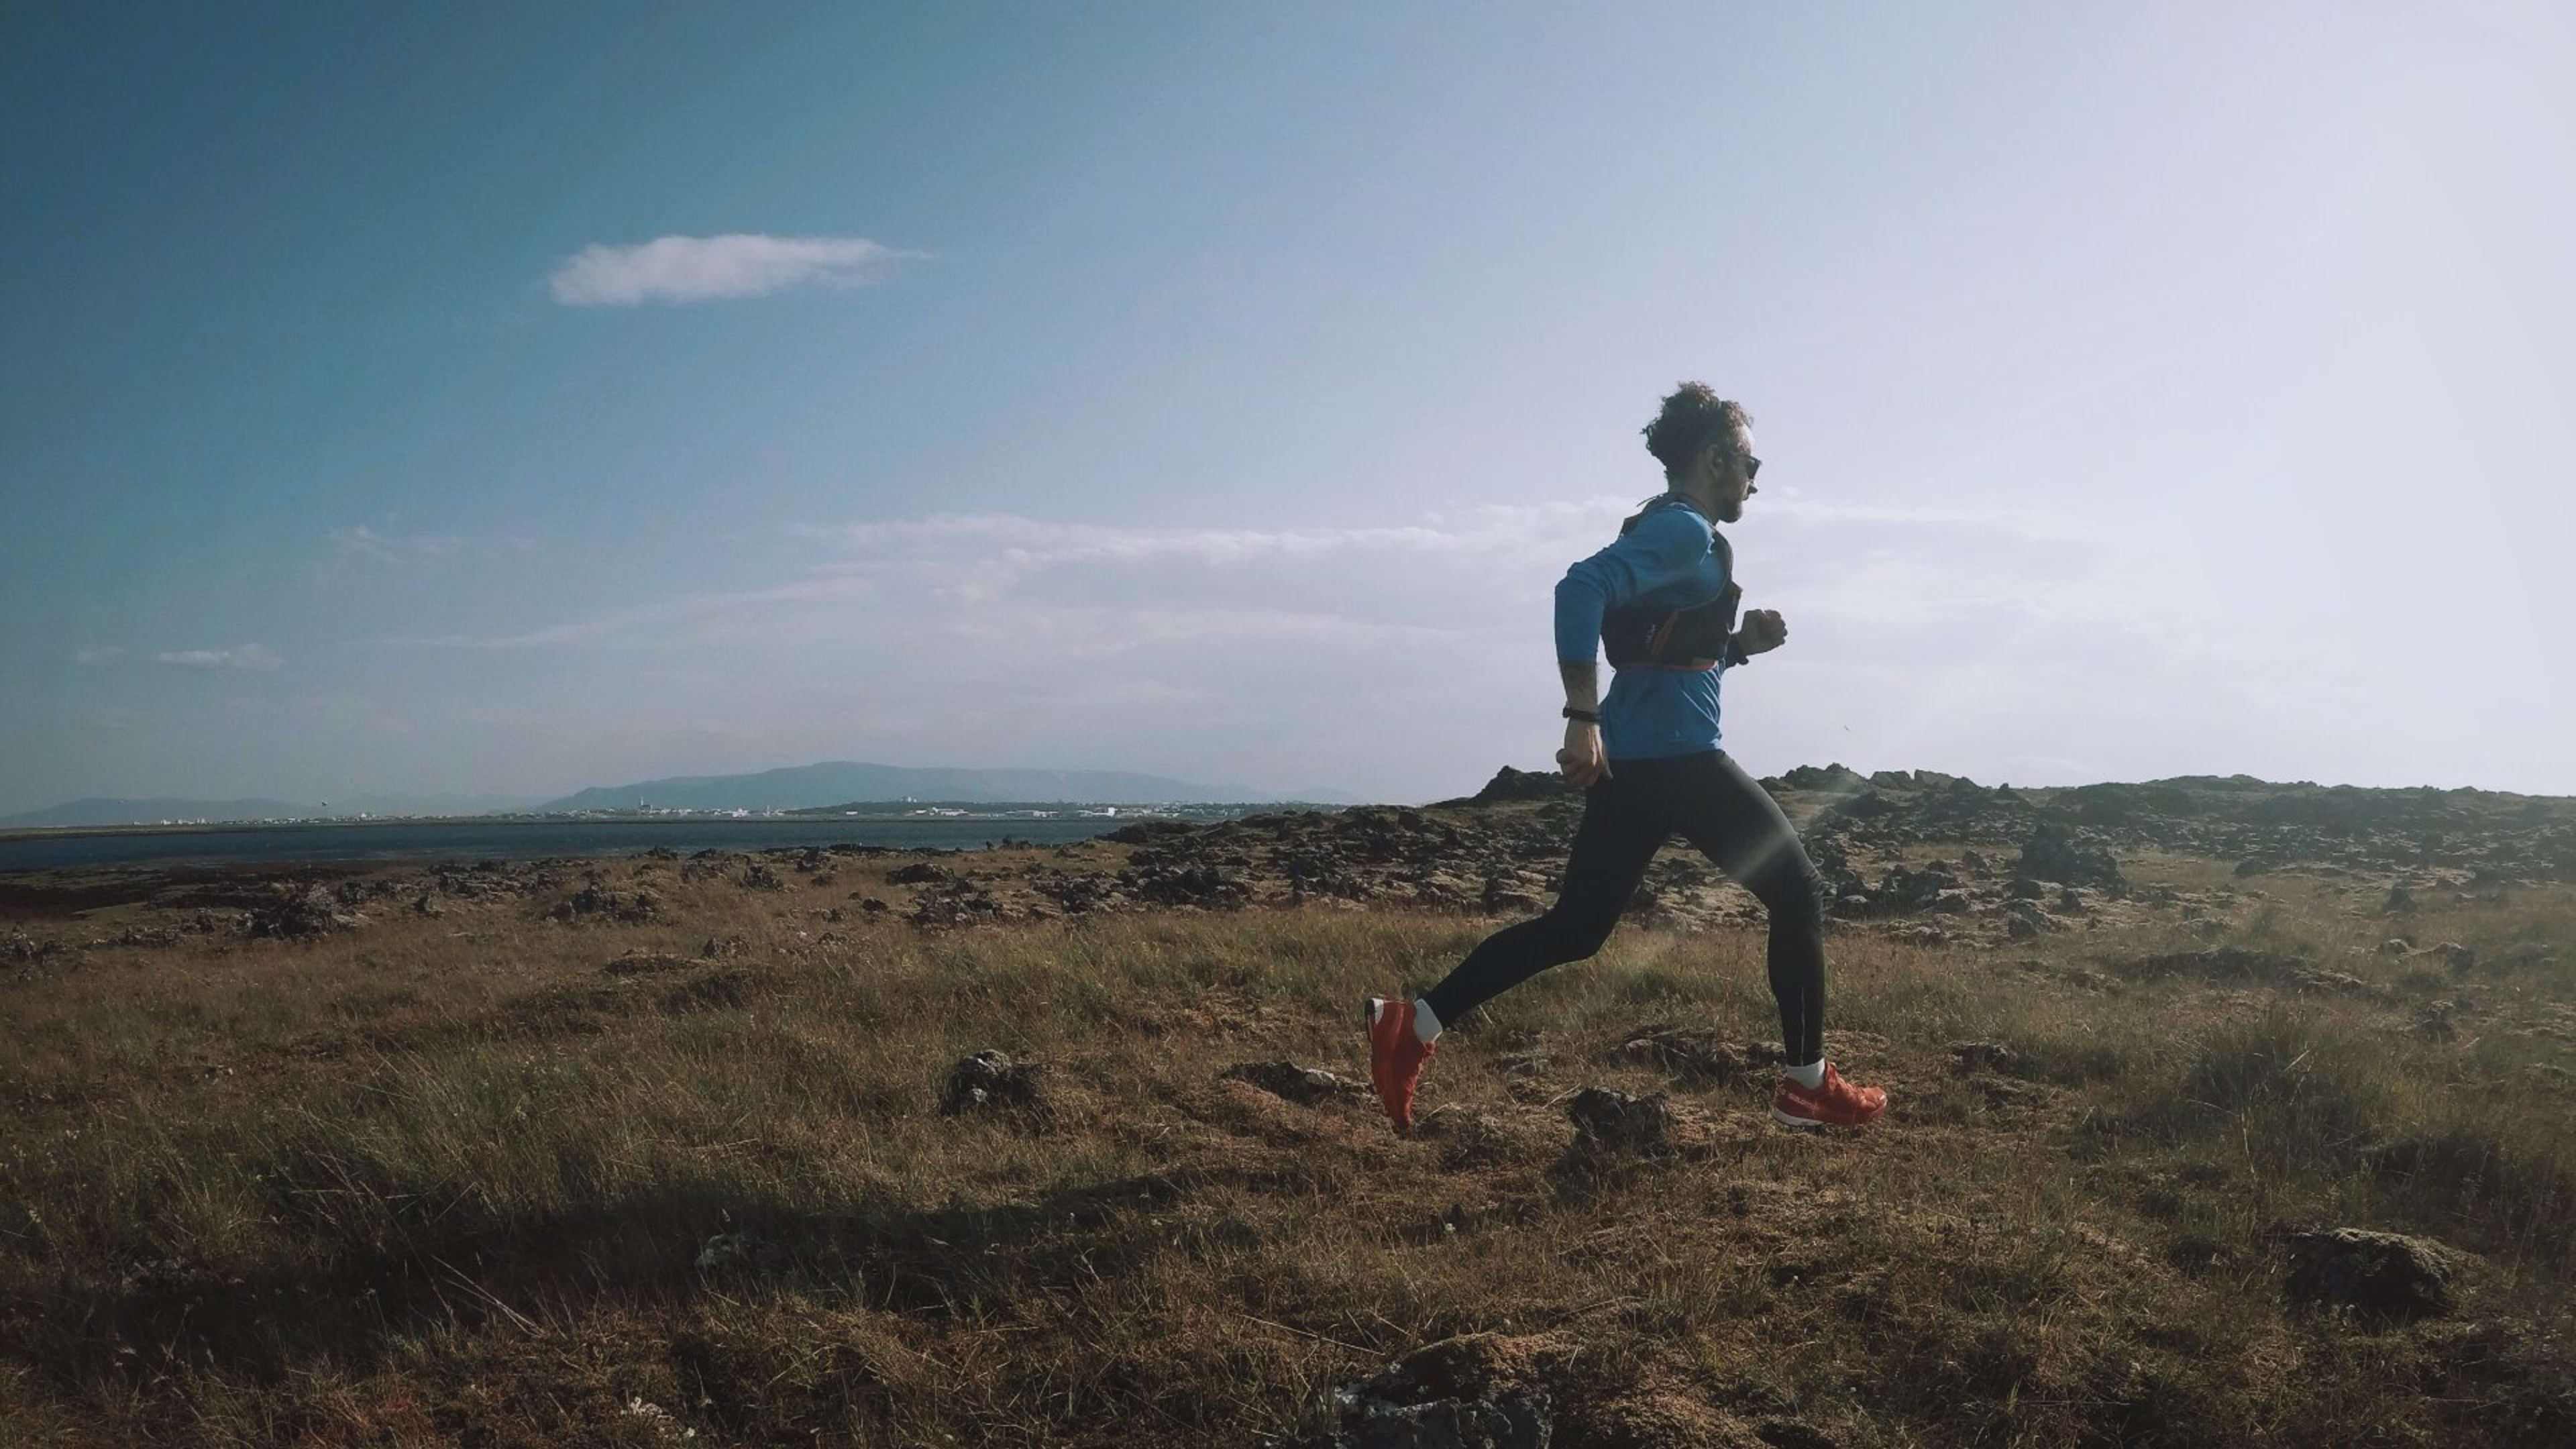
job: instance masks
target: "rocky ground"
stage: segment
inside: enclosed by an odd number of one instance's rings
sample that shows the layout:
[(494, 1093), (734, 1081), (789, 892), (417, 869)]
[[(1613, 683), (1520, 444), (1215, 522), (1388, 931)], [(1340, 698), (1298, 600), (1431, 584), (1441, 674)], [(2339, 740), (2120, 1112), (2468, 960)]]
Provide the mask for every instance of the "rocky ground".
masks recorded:
[[(1405, 906), (1486, 914), (1535, 914), (1551, 898), (1582, 803), (1557, 777), (1504, 768), (1482, 793), (1429, 808), (1377, 807), (1258, 815), (1208, 826), (1149, 821), (1054, 850), (904, 853), (862, 846), (647, 855), (632, 873), (585, 861), (450, 863), (426, 869), (124, 870), (25, 874), (0, 882), (0, 909), (37, 919), (110, 905), (151, 905), (154, 918), (105, 937), (22, 928), (0, 940), (0, 961), (187, 932), (305, 937), (351, 926), (370, 911), (434, 915), (453, 904), (505, 897), (540, 900), (555, 921), (651, 919), (655, 878), (731, 880), (752, 893), (847, 883), (846, 900), (814, 914), (818, 928), (884, 914), (932, 927), (1185, 908)], [(1836, 917), (1928, 943), (1985, 944), (2150, 920), (2211, 921), (2264, 895), (2263, 877), (2328, 878), (2357, 896), (2378, 896), (2405, 950), (2440, 948), (2414, 939), (2406, 921), (2421, 898), (2501, 899), (2518, 888), (2576, 880), (2576, 802), (2458, 790), (2359, 790), (2200, 777), (2144, 784), (2013, 790), (1930, 772), (1858, 774), (1830, 765), (1763, 781), (1797, 823)], [(1678, 842), (1658, 858), (1628, 911), (1631, 920), (1680, 928), (1760, 921), (1760, 906)], [(2192, 887), (2131, 885), (2119, 861), (2144, 855), (2228, 863), (2234, 878)]]
[(1769, 780), (1829, 883), (1835, 1056), (1895, 1092), (1899, 1110), (1869, 1132), (1806, 1138), (1769, 1129), (1758, 906), (1685, 850), (1661, 856), (1608, 953), (1498, 1001), (1443, 1043), (1415, 1139), (1394, 1140), (1372, 1107), (1348, 1009), (1361, 991), (1422, 983), (1483, 932), (1548, 900), (1582, 801), (1551, 777), (1508, 770), (1467, 801), (1138, 826), (1065, 847), (912, 854), (858, 847), (505, 863), (28, 874), (0, 879), (0, 1000), (17, 1053), (0, 1077), (0, 1437), (66, 1443), (1263, 1443), (1307, 1449), (2072, 1443), (2576, 1443), (2576, 1363), (2565, 1291), (2576, 1269), (2575, 801), (2199, 779), (2051, 791), (1825, 767)]

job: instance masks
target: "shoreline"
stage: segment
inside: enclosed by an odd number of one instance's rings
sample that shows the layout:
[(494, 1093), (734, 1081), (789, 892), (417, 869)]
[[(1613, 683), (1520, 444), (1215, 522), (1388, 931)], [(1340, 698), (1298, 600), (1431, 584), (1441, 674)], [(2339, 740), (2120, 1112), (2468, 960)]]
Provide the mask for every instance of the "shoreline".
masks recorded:
[(747, 815), (695, 814), (385, 816), (381, 817), (0, 827), (0, 842), (34, 839), (57, 840), (136, 835), (201, 834), (429, 826), (458, 828), (542, 826), (686, 826), (741, 827), (828, 824), (843, 821), (871, 825), (1011, 822), (1044, 823), (1094, 819), (1112, 820), (1183, 819), (1199, 824), (1273, 810), (1329, 810), (1347, 807), (1294, 802), (1242, 802), (1219, 805), (1116, 805), (1117, 816), (1082, 814), (1099, 806), (1075, 804), (1041, 815), (1027, 814), (1039, 806), (1015, 805), (993, 814), (950, 802), (923, 802), (923, 808), (955, 809), (960, 813), (870, 812), (841, 813), (797, 812)]

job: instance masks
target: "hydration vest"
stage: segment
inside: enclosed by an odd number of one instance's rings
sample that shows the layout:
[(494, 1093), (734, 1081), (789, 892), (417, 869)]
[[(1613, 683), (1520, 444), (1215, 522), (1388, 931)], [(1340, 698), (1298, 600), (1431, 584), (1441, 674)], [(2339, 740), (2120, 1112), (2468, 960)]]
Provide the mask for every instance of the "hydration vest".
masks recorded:
[[(1603, 652), (1613, 669), (1641, 668), (1680, 671), (1705, 671), (1745, 660), (1734, 648), (1732, 638), (1742, 591), (1735, 583), (1730, 543), (1712, 529), (1712, 547), (1729, 581), (1715, 597), (1699, 604), (1676, 608), (1660, 604), (1633, 603), (1605, 610), (1602, 625)], [(1620, 525), (1623, 537), (1651, 514), (1663, 508), (1688, 506), (1677, 498), (1655, 499)]]

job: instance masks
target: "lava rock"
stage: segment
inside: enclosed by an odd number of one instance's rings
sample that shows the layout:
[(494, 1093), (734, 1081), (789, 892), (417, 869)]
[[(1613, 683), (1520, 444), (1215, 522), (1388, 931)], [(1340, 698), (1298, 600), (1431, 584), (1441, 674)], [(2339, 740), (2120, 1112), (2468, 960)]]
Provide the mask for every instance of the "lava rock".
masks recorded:
[(1582, 792), (1556, 771), (1522, 771), (1505, 764), (1488, 783), (1465, 803), (1481, 805), (1486, 804), (1580, 798)]
[(2106, 848), (2077, 841), (2055, 825), (2041, 824), (2025, 844), (2015, 869), (2015, 879), (2054, 882), (2065, 885), (2098, 887), (2115, 894), (2125, 894), (2128, 885), (2114, 857)]
[(2005, 921), (2008, 938), (2016, 941), (2034, 938), (2044, 933), (2064, 929), (2064, 924), (2031, 899), (2014, 899), (2006, 908)]
[(1147, 845), (1191, 834), (1197, 827), (1190, 822), (1168, 819), (1143, 820), (1108, 832), (1102, 838), (1110, 842), (1132, 845)]
[[(1897, 868), (1888, 873), (1871, 897), (1874, 908), (1881, 911), (1899, 913), (1945, 909), (1945, 896), (1958, 890), (1959, 884), (1955, 876), (1945, 870)], [(1966, 900), (1961, 896), (1957, 910), (1966, 910)]]
[(2462, 1255), (2430, 1239), (2352, 1228), (2288, 1232), (2284, 1245), (2289, 1263), (2283, 1292), (2297, 1306), (2347, 1310), (2366, 1318), (2392, 1322), (2448, 1315), (2455, 1306), (2455, 1286), (2466, 1264)]
[(695, 1260), (696, 1269), (706, 1273), (747, 1271), (764, 1273), (778, 1271), (790, 1265), (791, 1256), (785, 1247), (755, 1229), (747, 1229), (714, 1235), (703, 1244)]
[(34, 963), (59, 950), (59, 943), (49, 940), (40, 942), (21, 929), (13, 928), (5, 938), (0, 938), (0, 960), (16, 964)]
[(1364, 1090), (1359, 1084), (1322, 1068), (1304, 1066), (1287, 1059), (1239, 1063), (1220, 1072), (1220, 1079), (1242, 1081), (1287, 1100), (1310, 1105)]
[(1165, 906), (1238, 907), (1250, 903), (1253, 890), (1248, 882), (1214, 866), (1177, 866), (1149, 863), (1121, 873), (1120, 882), (1141, 899)]
[(2174, 976), (2185, 976), (2224, 981), (2293, 981), (2310, 967), (2296, 956), (2231, 947), (2220, 947), (2198, 951), (2162, 953), (2115, 963), (2113, 970), (2131, 980), (2148, 980)]
[(1576, 1129), (1578, 1146), (1611, 1151), (1650, 1151), (1663, 1147), (1670, 1120), (1668, 1093), (1660, 1092), (1642, 1098), (1600, 1087), (1586, 1087), (1567, 1104), (1566, 1112)]
[(2006, 1044), (1987, 1041), (1968, 1041), (1949, 1044), (1948, 1050), (1958, 1071), (1964, 1074), (1987, 1069), (2008, 1070), (2019, 1061), (2018, 1054)]
[(908, 916), (917, 925), (934, 927), (959, 926), (1001, 919), (1006, 913), (1000, 901), (977, 881), (958, 878), (924, 891), (916, 898)]
[(1666, 1028), (1647, 1028), (1621, 1045), (1619, 1050), (1622, 1057), (1673, 1073), (1693, 1085), (1712, 1085), (1739, 1080), (1755, 1068), (1749, 1053), (1706, 1033)]
[(688, 958), (674, 954), (636, 949), (625, 953), (607, 962), (602, 968), (603, 974), (616, 978), (685, 971), (691, 969), (695, 963)]
[(1338, 1390), (1341, 1413), (1340, 1431), (1324, 1443), (1324, 1449), (1549, 1449), (1554, 1441), (1555, 1414), (1549, 1393), (1529, 1376), (1525, 1343), (1491, 1334), (1471, 1334), (1423, 1346), (1372, 1379)]
[(649, 922), (659, 914), (659, 899), (649, 890), (622, 892), (593, 881), (547, 911), (547, 919), (565, 923), (598, 920), (626, 924)]
[(334, 895), (316, 884), (280, 883), (269, 898), (251, 906), (245, 925), (246, 933), (255, 938), (313, 938), (357, 927), (363, 922)]
[(1042, 1081), (1046, 1068), (1039, 1064), (1013, 1061), (1006, 1053), (987, 1049), (954, 1063), (944, 1078), (940, 1107), (943, 1116), (990, 1109), (1042, 1113), (1045, 1109)]

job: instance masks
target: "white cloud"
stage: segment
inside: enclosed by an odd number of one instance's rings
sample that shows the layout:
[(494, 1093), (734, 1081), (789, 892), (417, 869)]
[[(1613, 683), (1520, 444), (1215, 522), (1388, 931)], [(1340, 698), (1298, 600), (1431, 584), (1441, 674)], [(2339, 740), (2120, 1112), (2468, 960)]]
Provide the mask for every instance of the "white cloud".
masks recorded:
[(524, 558), (536, 550), (532, 541), (522, 537), (508, 536), (478, 539), (452, 535), (391, 535), (362, 524), (329, 529), (327, 537), (334, 550), (341, 555), (391, 563), (413, 560), (437, 560), (467, 553), (486, 558)]
[(779, 237), (755, 234), (728, 234), (709, 237), (666, 236), (633, 246), (590, 245), (563, 262), (548, 279), (552, 296), (560, 304), (576, 306), (632, 306), (650, 302), (676, 303), (756, 297), (804, 285), (860, 285), (877, 279), (894, 260), (910, 255), (860, 237)]
[(502, 636), (404, 637), (377, 641), (393, 645), (494, 649), (650, 643), (725, 636), (766, 637), (781, 621), (800, 617), (928, 644), (945, 640), (1014, 649), (1045, 638), (1072, 652), (1105, 652), (1177, 640), (1273, 634), (1292, 638), (1419, 639), (1424, 631), (1490, 627), (1500, 588), (1543, 589), (1619, 505), (1596, 500), (1590, 504), (1483, 508), (1403, 526), (1269, 530), (1160, 528), (1055, 523), (1009, 514), (946, 515), (796, 531), (834, 547), (838, 555), (801, 579), (749, 589), (700, 591)]
[[(1569, 564), (1607, 543), (1634, 498), (1598, 497), (1549, 505), (1476, 507), (1357, 527), (1208, 528), (1062, 523), (1003, 513), (944, 514), (795, 530), (823, 553), (803, 575), (691, 592), (534, 624), (506, 634), (376, 642), (522, 653), (607, 695), (633, 690), (634, 710), (669, 696), (654, 670), (698, 670), (687, 697), (721, 702), (782, 751), (889, 752), (915, 758), (1079, 758), (1218, 777), (1389, 790), (1410, 779), (1439, 794), (1472, 788), (1495, 763), (1542, 764), (1556, 734), (1550, 590)], [(1730, 694), (1729, 735), (1777, 769), (1809, 751), (1947, 768), (2024, 756), (2076, 734), (2123, 742), (2171, 735), (2183, 700), (2211, 698), (2215, 674), (2238, 677), (2251, 641), (2229, 644), (2120, 540), (2071, 541), (2075, 531), (2050, 516), (1933, 508), (1787, 507), (1769, 497), (1733, 536), (1750, 606), (1783, 609), (1794, 644)]]
[(1811, 499), (1794, 488), (1775, 500), (1766, 492), (1751, 506), (1760, 520), (1822, 525), (1875, 525), (1988, 533), (2043, 543), (2082, 543), (2097, 540), (2097, 532), (2063, 515), (2029, 509), (1964, 509), (1843, 503)]
[(175, 667), (204, 671), (227, 669), (269, 671), (282, 667), (283, 659), (277, 652), (261, 644), (252, 643), (226, 649), (200, 649), (160, 652), (152, 656), (154, 662)]

